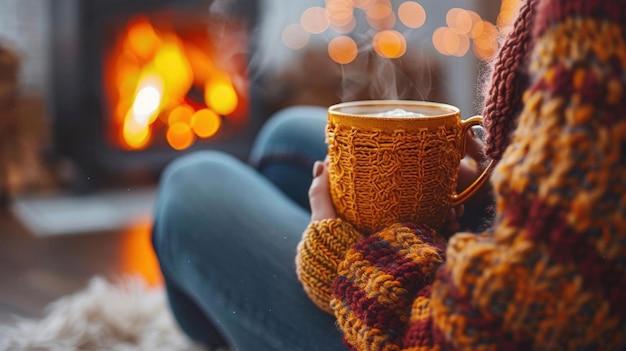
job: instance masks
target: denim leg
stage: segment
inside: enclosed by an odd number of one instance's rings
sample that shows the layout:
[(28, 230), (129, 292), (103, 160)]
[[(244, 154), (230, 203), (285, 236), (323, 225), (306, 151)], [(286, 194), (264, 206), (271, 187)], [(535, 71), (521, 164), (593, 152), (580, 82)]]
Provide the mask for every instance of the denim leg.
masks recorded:
[(327, 153), (327, 146), (325, 142), (325, 131), (327, 120), (327, 109), (315, 106), (296, 106), (286, 108), (278, 112), (264, 125), (253, 145), (249, 162), (289, 197), (305, 209), (309, 210), (308, 189), (312, 179), (312, 165), (317, 160), (323, 160)]
[[(296, 276), (294, 262), (297, 244), (309, 220), (309, 213), (297, 206), (274, 185), (249, 166), (226, 154), (208, 151), (196, 153), (182, 158), (171, 164), (164, 173), (157, 198), (153, 242), (166, 282), (176, 288), (176, 294), (188, 303), (174, 313), (179, 322), (204, 323), (200, 317), (185, 318), (186, 309), (196, 307), (206, 318), (207, 335), (211, 333), (211, 321), (233, 348), (244, 351), (295, 350), (345, 350), (333, 316), (320, 311), (306, 296)], [(173, 309), (182, 304), (171, 303)]]

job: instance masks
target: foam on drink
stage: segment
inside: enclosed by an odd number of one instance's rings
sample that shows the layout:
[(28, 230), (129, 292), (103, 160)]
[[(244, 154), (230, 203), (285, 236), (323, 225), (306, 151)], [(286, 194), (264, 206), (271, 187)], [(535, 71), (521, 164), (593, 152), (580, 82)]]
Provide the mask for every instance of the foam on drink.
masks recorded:
[(422, 117), (427, 116), (424, 114), (407, 111), (403, 109), (398, 108), (391, 110), (382, 112), (374, 114), (371, 114), (371, 116), (378, 117)]

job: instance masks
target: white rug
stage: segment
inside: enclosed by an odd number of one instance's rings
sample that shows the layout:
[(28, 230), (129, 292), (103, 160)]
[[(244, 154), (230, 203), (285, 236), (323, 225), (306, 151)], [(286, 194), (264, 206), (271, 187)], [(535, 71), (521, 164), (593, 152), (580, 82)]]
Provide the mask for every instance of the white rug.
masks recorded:
[(0, 326), (0, 350), (31, 351), (109, 350), (122, 351), (164, 350), (171, 351), (198, 351), (203, 349), (192, 343), (178, 328), (167, 306), (167, 299), (163, 288), (150, 288), (140, 278), (128, 277), (114, 282), (98, 277), (92, 279), (85, 289), (74, 294), (57, 300), (48, 306), (42, 319), (34, 320), (19, 318), (13, 325)]

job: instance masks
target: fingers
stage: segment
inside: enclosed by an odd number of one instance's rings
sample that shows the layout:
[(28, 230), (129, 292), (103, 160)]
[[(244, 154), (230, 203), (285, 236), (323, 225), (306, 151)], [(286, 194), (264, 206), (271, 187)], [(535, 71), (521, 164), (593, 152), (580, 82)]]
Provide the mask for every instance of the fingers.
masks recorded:
[(327, 219), (336, 218), (336, 213), (333, 206), (330, 191), (328, 176), (328, 171), (327, 162), (316, 161), (313, 167), (313, 179), (308, 192), (311, 210), (311, 221), (317, 221)]
[(464, 209), (464, 205), (458, 205), (460, 206), (450, 208), (447, 215), (446, 220), (443, 225), (442, 232), (446, 238), (457, 232), (461, 230), (460, 225), (458, 221), (463, 215), (465, 210)]
[(466, 141), (467, 139), (466, 148), (466, 156), (468, 156), (472, 159), (479, 163), (485, 159), (484, 149), (485, 145), (482, 139), (471, 130), (470, 128), (467, 132)]

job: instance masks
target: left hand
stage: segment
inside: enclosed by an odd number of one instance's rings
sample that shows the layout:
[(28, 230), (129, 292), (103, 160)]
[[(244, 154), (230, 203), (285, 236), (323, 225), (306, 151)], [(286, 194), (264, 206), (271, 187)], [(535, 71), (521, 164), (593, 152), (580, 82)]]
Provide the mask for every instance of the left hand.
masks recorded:
[(313, 180), (308, 192), (311, 210), (311, 221), (318, 221), (326, 219), (333, 219), (337, 218), (337, 215), (333, 205), (330, 193), (328, 174), (328, 161), (327, 159), (323, 161), (316, 161), (313, 167)]

